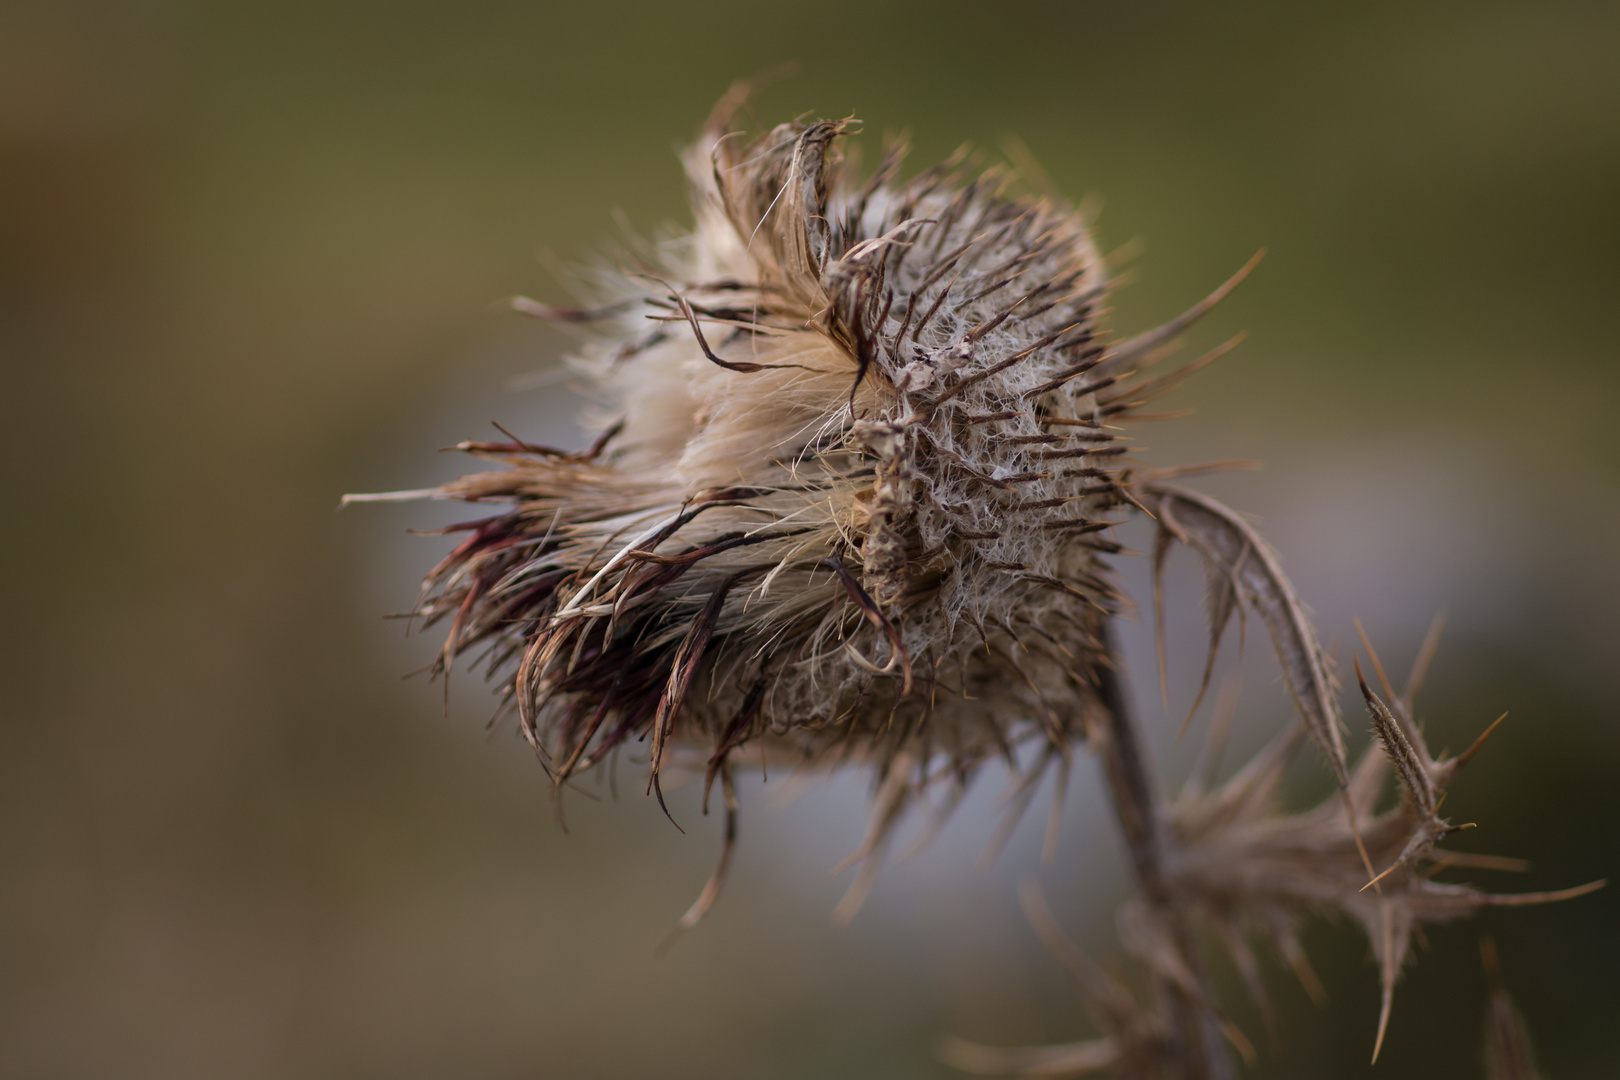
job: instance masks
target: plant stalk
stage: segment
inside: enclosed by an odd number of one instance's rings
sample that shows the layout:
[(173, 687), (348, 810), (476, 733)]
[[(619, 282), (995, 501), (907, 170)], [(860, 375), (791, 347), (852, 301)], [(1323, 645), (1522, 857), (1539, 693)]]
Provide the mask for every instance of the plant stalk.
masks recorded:
[[(1110, 719), (1105, 739), (1098, 740), (1106, 778), (1142, 897), (1152, 910), (1170, 926), (1175, 946), (1200, 988), (1207, 987), (1195, 933), (1177, 904), (1165, 869), (1170, 842), (1164, 823), (1161, 794), (1118, 666), (1100, 666), (1096, 684)], [(1174, 984), (1166, 986), (1171, 1024), (1179, 1058), (1177, 1080), (1233, 1080), (1235, 1075), (1218, 1022), (1205, 1002)], [(1107, 656), (1119, 657), (1111, 620), (1103, 629)]]

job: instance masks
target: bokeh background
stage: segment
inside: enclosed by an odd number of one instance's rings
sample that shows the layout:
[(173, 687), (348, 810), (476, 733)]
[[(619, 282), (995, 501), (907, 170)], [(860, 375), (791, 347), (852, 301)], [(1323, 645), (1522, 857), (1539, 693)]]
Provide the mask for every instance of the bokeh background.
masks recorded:
[[(676, 833), (628, 781), (617, 800), (575, 798), (564, 836), (539, 769), (510, 731), (485, 736), (489, 691), (464, 675), (451, 693), (403, 676), (432, 648), (378, 617), (407, 607), (443, 542), (404, 533), (443, 520), (431, 506), (336, 508), (341, 492), (423, 486), (458, 469), (438, 448), (501, 423), (540, 441), (572, 438), (570, 391), (542, 377), (568, 340), (489, 304), (512, 293), (566, 298), (548, 264), (587, 260), (627, 224), (640, 233), (685, 216), (675, 153), (733, 78), (797, 60), (802, 72), (759, 95), (761, 116), (859, 115), (870, 134), (910, 127), (921, 164), (969, 140), (992, 151), (1016, 134), (1070, 196), (1098, 195), (1104, 249), (1139, 245), (1115, 317), (1129, 331), (1175, 314), (1265, 245), (1261, 270), (1193, 335), (1194, 348), (1248, 328), (1249, 341), (1174, 399), (1197, 414), (1140, 432), (1150, 462), (1263, 458), (1267, 471), (1210, 478), (1205, 488), (1257, 514), (1345, 659), (1358, 615), (1399, 673), (1439, 609), (1452, 627), (1421, 708), (1436, 743), (1458, 747), (1505, 708), (1512, 717), (1456, 787), (1448, 810), (1482, 825), (1465, 846), (1535, 860), (1528, 876), (1472, 878), (1508, 890), (1614, 877), (1620, 864), (1620, 423), (1614, 329), (1620, 279), (1620, 7), (1595, 3), (1063, 4), (429, 3), (5, 0), (0, 7), (0, 431), (6, 484), (0, 701), (0, 1073), (14, 1077), (950, 1077), (935, 1051), (947, 1033), (992, 1042), (1067, 1041), (1090, 1032), (1075, 988), (1034, 941), (1013, 900), (1016, 880), (1035, 874), (1073, 935), (1099, 958), (1117, 957), (1109, 913), (1127, 886), (1090, 767), (1076, 775), (1055, 862), (1040, 865), (1040, 805), (988, 871), (977, 864), (998, 819), (992, 775), (930, 850), (888, 870), (853, 925), (828, 920), (845, 882), (827, 872), (860, 839), (863, 785), (749, 779), (735, 876), (707, 922), (661, 959), (653, 950), (699, 889), (718, 851), (718, 824), (678, 792)], [(1400, 990), (1380, 1076), (1479, 1076), (1483, 993), (1477, 939), (1492, 933), (1553, 1080), (1620, 1075), (1620, 889), (1551, 909), (1511, 911), (1432, 931)], [(1354, 928), (1322, 922), (1306, 938), (1332, 999), (1317, 1010), (1277, 964), (1268, 971), (1286, 1039), (1255, 1076), (1365, 1077), (1376, 1009), (1374, 973)], [(1200, 580), (1191, 562), (1173, 567), (1172, 710), (1159, 708), (1144, 629), (1129, 634), (1138, 693), (1174, 781), (1196, 742), (1171, 744), (1201, 661)], [(1287, 718), (1262, 641), (1251, 639), (1237, 752)], [(1320, 767), (1304, 762), (1297, 798), (1323, 791)]]

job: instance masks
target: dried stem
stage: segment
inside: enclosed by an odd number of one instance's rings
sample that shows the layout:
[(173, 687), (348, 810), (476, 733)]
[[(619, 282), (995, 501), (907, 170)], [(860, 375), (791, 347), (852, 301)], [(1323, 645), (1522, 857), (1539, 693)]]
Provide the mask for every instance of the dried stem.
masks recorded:
[[(1171, 928), (1174, 946), (1199, 986), (1207, 985), (1193, 930), (1185, 913), (1180, 911), (1166, 875), (1167, 836), (1159, 791), (1118, 667), (1109, 666), (1099, 670), (1097, 686), (1110, 718), (1106, 735), (1096, 738), (1109, 788), (1144, 903)], [(1218, 1021), (1206, 1004), (1183, 988), (1170, 983), (1166, 989), (1170, 1006), (1169, 1015), (1181, 1058), (1179, 1075), (1187, 1080), (1231, 1080), (1234, 1074)], [(1109, 654), (1118, 657), (1111, 622), (1105, 630)]]

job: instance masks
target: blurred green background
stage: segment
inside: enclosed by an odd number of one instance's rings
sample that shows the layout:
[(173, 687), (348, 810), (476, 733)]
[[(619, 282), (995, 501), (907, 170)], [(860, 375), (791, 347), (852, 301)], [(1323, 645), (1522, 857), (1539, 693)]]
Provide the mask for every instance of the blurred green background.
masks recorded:
[[(986, 873), (974, 865), (995, 823), (995, 777), (922, 858), (890, 869), (851, 927), (827, 920), (845, 882), (826, 873), (860, 838), (864, 789), (851, 779), (790, 799), (783, 778), (749, 781), (735, 878), (706, 923), (661, 960), (652, 951), (709, 874), (719, 835), (681, 792), (678, 835), (628, 782), (619, 801), (573, 801), (568, 837), (554, 824), (544, 777), (509, 731), (486, 739), (487, 689), (463, 675), (449, 701), (409, 672), (430, 648), (377, 617), (404, 608), (442, 544), (403, 533), (441, 520), (430, 507), (335, 508), (340, 492), (422, 486), (459, 468), (434, 448), (505, 425), (567, 438), (568, 393), (510, 385), (552, 363), (566, 339), (487, 306), (510, 293), (565, 297), (537, 250), (577, 263), (613, 237), (616, 208), (640, 231), (686, 215), (675, 154), (732, 79), (796, 59), (803, 71), (757, 99), (767, 121), (810, 110), (914, 132), (919, 167), (967, 141), (992, 149), (1016, 133), (1068, 194), (1101, 196), (1103, 248), (1142, 243), (1115, 315), (1126, 331), (1169, 317), (1265, 245), (1260, 271), (1195, 336), (1194, 347), (1248, 328), (1249, 342), (1175, 398), (1199, 413), (1140, 433), (1154, 463), (1254, 456), (1270, 467), (1205, 485), (1262, 517), (1329, 638), (1348, 639), (1357, 614), (1401, 672), (1434, 611), (1450, 610), (1453, 628), (1423, 706), (1436, 742), (1458, 747), (1504, 708), (1513, 717), (1456, 787), (1448, 811), (1483, 825), (1467, 846), (1536, 860), (1526, 878), (1476, 880), (1509, 890), (1614, 878), (1619, 861), (1620, 371), (1610, 326), (1620, 291), (1620, 9), (1611, 4), (824, 4), (127, 2), (0, 5), (0, 427), (5, 475), (3, 701), (0, 705), (0, 1074), (18, 1077), (948, 1077), (933, 1050), (946, 1033), (993, 1042), (1065, 1041), (1089, 1032), (1074, 988), (1034, 942), (1011, 899), (1019, 875), (1038, 873), (1066, 925), (1098, 956), (1116, 955), (1108, 911), (1124, 890), (1118, 854), (1090, 772), (1078, 775), (1057, 863), (1038, 866), (1039, 820)], [(1401, 987), (1379, 1076), (1478, 1076), (1484, 992), (1475, 943), (1490, 931), (1553, 1080), (1620, 1075), (1620, 889), (1554, 908), (1509, 912), (1434, 932)], [(1366, 946), (1349, 926), (1321, 923), (1307, 937), (1333, 1002), (1321, 1011), (1273, 964), (1286, 1045), (1256, 1076), (1365, 1077), (1377, 1002)], [(1167, 746), (1197, 670), (1199, 581), (1191, 565), (1177, 568), (1176, 707), (1160, 717), (1140, 627), (1130, 637), (1140, 692)], [(1259, 642), (1250, 642), (1250, 742), (1286, 716)]]

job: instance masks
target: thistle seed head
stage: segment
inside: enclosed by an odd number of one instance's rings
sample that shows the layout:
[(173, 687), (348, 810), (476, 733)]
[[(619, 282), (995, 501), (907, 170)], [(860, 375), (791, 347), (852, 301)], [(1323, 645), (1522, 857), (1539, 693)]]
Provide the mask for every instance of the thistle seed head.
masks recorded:
[[(501, 674), (524, 730), (561, 783), (629, 742), (645, 740), (649, 750), (650, 788), (662, 769), (696, 752), (713, 780), (733, 753), (758, 743), (773, 756), (826, 764), (846, 760), (877, 766), (881, 786), (900, 800), (936, 776), (964, 777), (983, 761), (1034, 741), (1047, 762), (1084, 736), (1087, 712), (1098, 707), (1099, 671), (1112, 665), (1103, 622), (1118, 602), (1103, 557), (1119, 548), (1101, 535), (1134, 500), (1117, 425), (1137, 401), (1122, 385), (1131, 358), (1167, 335), (1111, 346), (1101, 316), (1108, 282), (1085, 221), (1072, 207), (1015, 192), (1015, 178), (1004, 170), (969, 176), (962, 154), (905, 182), (897, 179), (904, 148), (892, 146), (876, 172), (864, 182), (841, 161), (849, 121), (790, 122), (751, 140), (731, 128), (737, 95), (721, 104), (687, 157), (695, 226), (604, 279), (594, 308), (562, 310), (517, 300), (523, 310), (592, 326), (588, 346), (570, 363), (611, 419), (587, 452), (562, 452), (515, 441), (461, 445), (500, 468), (463, 477), (433, 494), (466, 502), (506, 504), (497, 515), (457, 527), (469, 535), (428, 578), (418, 614), (451, 622), (440, 664), (483, 645), (489, 670)], [(882, 783), (901, 762), (914, 773), (892, 788)]]

